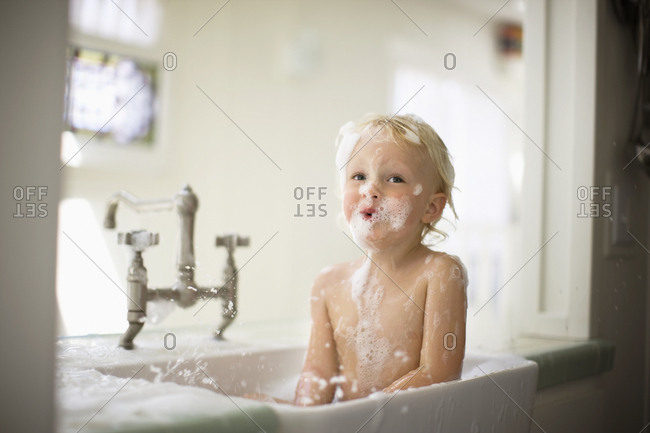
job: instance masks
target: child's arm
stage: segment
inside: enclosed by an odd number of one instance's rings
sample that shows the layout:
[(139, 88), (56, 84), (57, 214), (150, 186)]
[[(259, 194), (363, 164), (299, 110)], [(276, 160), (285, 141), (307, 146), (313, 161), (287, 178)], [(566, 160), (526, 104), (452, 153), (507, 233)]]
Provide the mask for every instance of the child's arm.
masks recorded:
[(434, 265), (433, 276), (429, 278), (425, 308), (423, 338), (419, 364), (418, 368), (401, 377), (383, 390), (386, 392), (393, 392), (405, 389), (419, 387), (460, 378), (465, 350), (466, 298), (467, 277), (462, 264), (453, 258), (446, 256)]
[(317, 278), (312, 289), (311, 300), (311, 315), (312, 325), (305, 363), (297, 386), (294, 404), (301, 406), (310, 406), (330, 403), (333, 399), (336, 385), (330, 383), (330, 379), (338, 374), (338, 365), (335, 342), (333, 336), (333, 331), (328, 314), (325, 296), (325, 289), (327, 285), (327, 278), (321, 274)]

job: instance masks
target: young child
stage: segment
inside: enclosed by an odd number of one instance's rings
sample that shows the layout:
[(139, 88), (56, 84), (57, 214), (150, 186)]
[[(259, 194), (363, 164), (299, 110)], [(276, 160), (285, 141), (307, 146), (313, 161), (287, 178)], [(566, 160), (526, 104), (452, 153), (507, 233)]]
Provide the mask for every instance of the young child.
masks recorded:
[(311, 294), (311, 331), (305, 363), (297, 386), (294, 404), (302, 406), (317, 405), (363, 397), (377, 391), (392, 392), (460, 378), (465, 348), (466, 290), (468, 282), (465, 269), (459, 259), (441, 252), (435, 252), (423, 245), (424, 237), (431, 232), (443, 233), (435, 228), (445, 207), (449, 206), (455, 215), (452, 198), (454, 171), (445, 145), (430, 125), (414, 115), (392, 116), (368, 115), (359, 122), (346, 124), (340, 131), (337, 166), (341, 173), (343, 212), (354, 241), (365, 253), (360, 259), (326, 268), (316, 277)]

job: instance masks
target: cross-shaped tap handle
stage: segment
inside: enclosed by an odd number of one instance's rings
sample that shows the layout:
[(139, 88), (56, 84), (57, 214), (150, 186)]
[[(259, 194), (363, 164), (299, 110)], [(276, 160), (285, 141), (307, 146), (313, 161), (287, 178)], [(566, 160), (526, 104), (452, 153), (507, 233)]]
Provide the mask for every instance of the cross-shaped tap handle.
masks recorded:
[(152, 233), (145, 230), (137, 230), (124, 233), (118, 233), (118, 244), (130, 245), (133, 251), (140, 252), (151, 246), (159, 244), (159, 233)]
[(242, 237), (237, 234), (229, 234), (222, 236), (217, 236), (216, 241), (216, 246), (225, 246), (228, 250), (232, 250), (236, 246), (250, 246), (250, 237)]

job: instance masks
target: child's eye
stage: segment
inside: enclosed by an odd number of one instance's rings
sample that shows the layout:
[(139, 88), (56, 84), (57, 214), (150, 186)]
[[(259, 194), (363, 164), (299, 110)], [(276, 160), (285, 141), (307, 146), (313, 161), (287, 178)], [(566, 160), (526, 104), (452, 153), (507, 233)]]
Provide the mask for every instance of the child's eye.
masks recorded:
[(361, 174), (354, 174), (351, 179), (356, 180), (357, 180), (361, 181), (366, 179), (365, 175)]
[(405, 181), (399, 176), (393, 176), (389, 178), (388, 181), (394, 183), (402, 183)]

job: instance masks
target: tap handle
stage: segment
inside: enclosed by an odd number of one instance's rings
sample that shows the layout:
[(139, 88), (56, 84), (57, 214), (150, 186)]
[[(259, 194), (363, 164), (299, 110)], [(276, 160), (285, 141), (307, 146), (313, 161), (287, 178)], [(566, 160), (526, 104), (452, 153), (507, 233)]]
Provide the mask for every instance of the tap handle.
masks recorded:
[(229, 250), (234, 250), (234, 247), (239, 246), (250, 246), (250, 237), (242, 237), (237, 234), (229, 234), (221, 236), (217, 236), (216, 241), (216, 246), (225, 246)]
[(124, 233), (118, 233), (118, 244), (130, 245), (133, 251), (140, 252), (151, 246), (159, 244), (159, 233), (152, 233), (145, 230), (136, 230)]

